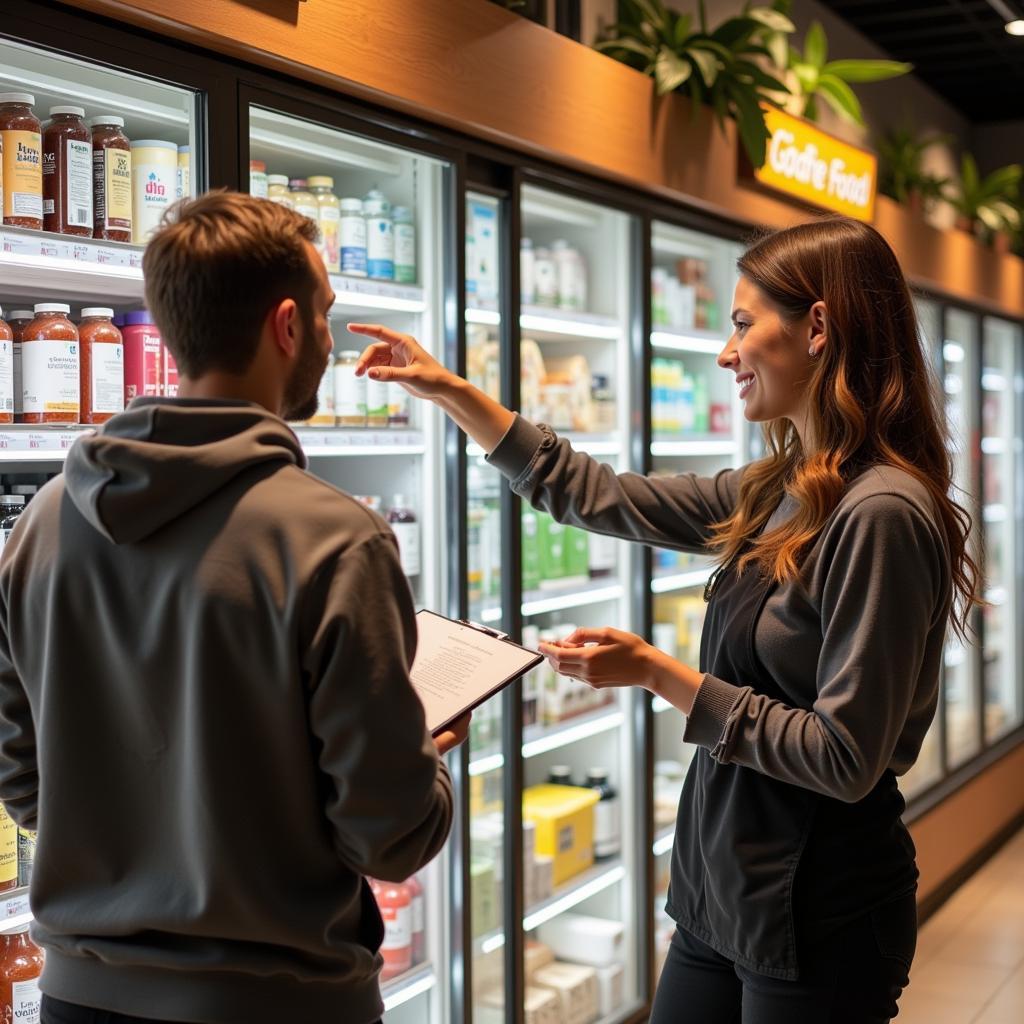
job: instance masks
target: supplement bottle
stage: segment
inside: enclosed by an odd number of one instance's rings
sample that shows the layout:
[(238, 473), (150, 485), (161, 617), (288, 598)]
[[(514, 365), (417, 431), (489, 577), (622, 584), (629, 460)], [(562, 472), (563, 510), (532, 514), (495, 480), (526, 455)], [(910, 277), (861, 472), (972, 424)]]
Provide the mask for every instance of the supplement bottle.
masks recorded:
[(367, 406), (366, 385), (367, 377), (355, 377), (355, 368), (361, 353), (352, 349), (340, 352), (334, 363), (334, 390), (337, 425), (343, 427), (365, 427)]
[(367, 226), (363, 211), (362, 199), (354, 198), (345, 198), (340, 201), (340, 250), (341, 272), (352, 276), (367, 277)]
[(416, 235), (412, 211), (408, 207), (396, 206), (393, 211), (394, 251), (394, 270), (396, 282), (414, 284), (417, 279), (416, 252)]
[(191, 181), (190, 176), (191, 160), (190, 145), (177, 146), (177, 170), (175, 199), (189, 198), (191, 194)]
[(408, 505), (404, 495), (399, 494), (394, 496), (392, 503), (385, 518), (390, 525), (398, 543), (401, 564), (404, 574), (410, 577), (418, 575), (421, 570), (420, 545), (420, 529), (415, 513)]
[(558, 302), (558, 273), (555, 261), (550, 250), (546, 248), (539, 248), (535, 250), (534, 263), (534, 301), (536, 305), (545, 306), (556, 306)]
[(521, 239), (520, 258), (520, 276), (521, 304), (526, 305), (536, 304), (535, 273), (535, 251), (532, 239), (525, 237)]
[(80, 351), (78, 330), (68, 317), (70, 306), (58, 303), (45, 303), (34, 306), (35, 318), (25, 329), (21, 348), (23, 412), (23, 423), (78, 423), (80, 410)]
[(56, 106), (50, 108), (50, 120), (43, 134), (43, 228), (48, 231), (83, 237), (93, 237), (93, 174), (91, 133), (84, 120), (84, 108), (72, 106)]
[(0, 951), (0, 1020), (29, 1024), (40, 1021), (41, 998), (38, 980), (43, 970), (44, 960), (43, 951), (33, 943), (28, 934), (28, 924), (21, 931), (3, 936)]
[(590, 768), (587, 773), (585, 786), (599, 793), (600, 799), (595, 808), (594, 837), (594, 851), (596, 859), (604, 859), (618, 855), (621, 849), (619, 798), (616, 791), (609, 782), (609, 771), (605, 768)]
[(287, 175), (272, 174), (267, 175), (267, 198), (286, 206), (291, 209), (295, 209), (293, 198), (289, 188)]
[(124, 405), (139, 396), (159, 396), (163, 383), (163, 369), (161, 336), (148, 310), (133, 311), (125, 315), (122, 333), (124, 348)]
[(165, 344), (161, 343), (161, 359), (162, 373), (160, 394), (165, 397), (177, 397), (179, 388), (179, 375), (176, 362), (171, 352)]
[(366, 427), (380, 429), (389, 427), (390, 386), (388, 383), (367, 376), (361, 379), (365, 381)]
[(315, 197), (308, 189), (307, 179), (301, 178), (293, 178), (288, 181), (293, 208), (300, 214), (318, 223), (319, 219), (319, 206)]
[(266, 164), (262, 161), (256, 160), (250, 160), (250, 195), (261, 198), (268, 198), (268, 180), (266, 168)]
[(22, 422), (22, 385), (21, 362), (21, 345), (25, 328), (35, 318), (32, 310), (13, 310), (8, 319), (8, 323), (13, 335), (13, 388), (14, 422)]
[(31, 109), (36, 99), (32, 94), (17, 92), (0, 93), (0, 145), (2, 149), (3, 223), (8, 226), (43, 229), (42, 151), (42, 132), (40, 122)]
[[(0, 806), (0, 892), (5, 892), (17, 887), (18, 872), (17, 859), (17, 826), (4, 809)], [(8, 518), (12, 519), (11, 530), (17, 517), (7, 513), (17, 505), (19, 514), (24, 505), (24, 499), (20, 498), (17, 502), (12, 501), (12, 496), (4, 495), (0, 497), (0, 524), (6, 524)], [(5, 546), (9, 530), (3, 528), (2, 537)]]
[(145, 139), (131, 142), (132, 180), (133, 185), (132, 226), (132, 240), (138, 244), (146, 243), (158, 227), (163, 216), (175, 199), (177, 187), (178, 163), (178, 149), (175, 143), (162, 140)]
[(14, 333), (10, 326), (3, 320), (3, 311), (0, 307), (0, 424), (14, 423), (14, 394), (13, 390), (14, 380)]
[(410, 892), (411, 906), (411, 930), (412, 966), (421, 963), (426, 959), (425, 908), (424, 889), (417, 875), (413, 875), (405, 883)]
[(124, 353), (122, 333), (112, 322), (113, 310), (109, 308), (91, 307), (82, 310), (79, 331), (81, 351), (81, 384), (80, 389), (81, 423), (96, 424), (105, 422), (124, 409)]
[(384, 926), (385, 934), (380, 950), (384, 962), (380, 977), (381, 982), (385, 982), (409, 970), (412, 965), (412, 920), (411, 897), (408, 886), (402, 883), (393, 883), (370, 880), (370, 886), (377, 903)]
[(573, 786), (571, 766), (566, 765), (552, 765), (549, 769), (547, 783), (554, 785)]
[(100, 115), (89, 122), (92, 133), (94, 223), (93, 238), (129, 243), (132, 239), (132, 157), (130, 143), (123, 131), (124, 119), (114, 115)]
[(18, 886), (30, 886), (34, 864), (37, 836), (36, 831), (27, 830), (19, 827), (18, 832)]
[(367, 272), (369, 277), (384, 280), (394, 280), (395, 275), (394, 262), (394, 230), (390, 203), (378, 189), (372, 189), (364, 199), (363, 210), (366, 221), (367, 241)]
[(308, 179), (310, 192), (315, 198), (318, 205), (318, 223), (320, 235), (319, 248), (326, 268), (329, 274), (338, 274), (341, 269), (339, 244), (340, 224), (340, 201), (333, 191), (334, 181), (331, 176), (313, 176)]

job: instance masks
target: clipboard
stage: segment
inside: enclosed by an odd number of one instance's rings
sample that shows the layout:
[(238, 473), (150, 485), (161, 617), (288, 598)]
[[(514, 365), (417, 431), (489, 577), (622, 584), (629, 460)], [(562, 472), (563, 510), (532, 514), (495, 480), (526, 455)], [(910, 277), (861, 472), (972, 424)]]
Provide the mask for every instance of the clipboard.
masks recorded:
[(435, 735), (465, 713), (472, 710), (544, 660), (543, 656), (510, 640), (506, 634), (469, 621), (452, 619), (422, 608), (417, 614), (418, 642), (416, 655), (410, 674), (413, 686), (424, 705), (429, 732)]

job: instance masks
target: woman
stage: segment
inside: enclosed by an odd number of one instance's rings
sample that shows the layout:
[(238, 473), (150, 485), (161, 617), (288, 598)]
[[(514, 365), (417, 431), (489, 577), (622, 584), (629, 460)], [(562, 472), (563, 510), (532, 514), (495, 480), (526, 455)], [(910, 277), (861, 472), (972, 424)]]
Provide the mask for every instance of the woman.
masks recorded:
[(678, 925), (654, 1001), (652, 1024), (692, 1021), (702, 1024), (880, 1024), (895, 1015), (916, 945), (916, 865), (895, 778), (913, 765), (935, 710), (947, 623), (962, 632), (976, 594), (977, 570), (965, 548), (971, 518), (951, 498), (951, 466), (942, 417), (905, 280), (892, 250), (874, 228), (835, 217), (778, 232), (755, 244), (739, 261), (732, 334), (717, 363), (734, 374), (747, 419), (765, 424), (768, 457), (710, 478), (619, 475), (558, 439), (547, 427), (528, 424), (437, 364), (412, 340), (379, 327), (352, 325), (350, 330), (379, 339), (364, 352), (358, 368), (436, 402), (486, 450), (518, 494), (565, 523), (661, 547), (717, 554), (698, 671), (617, 629), (581, 629), (542, 650), (558, 671), (597, 686), (639, 685), (663, 697), (687, 716), (684, 738), (699, 747), (686, 779), (678, 816), (667, 909)]

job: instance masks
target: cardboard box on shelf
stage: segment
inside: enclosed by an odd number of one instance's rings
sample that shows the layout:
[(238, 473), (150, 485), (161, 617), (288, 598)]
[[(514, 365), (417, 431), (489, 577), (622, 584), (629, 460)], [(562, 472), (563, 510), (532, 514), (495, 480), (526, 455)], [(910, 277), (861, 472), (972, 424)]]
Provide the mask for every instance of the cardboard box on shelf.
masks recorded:
[(593, 842), (594, 808), (600, 797), (596, 791), (579, 787), (541, 785), (527, 788), (523, 794), (523, 817), (536, 823), (536, 848), (539, 854), (553, 858), (552, 881), (555, 886), (592, 866), (594, 859)]
[(599, 1005), (599, 1012), (602, 1018), (609, 1016), (622, 1006), (625, 997), (624, 972), (624, 966), (619, 962), (596, 968), (598, 983)]
[(528, 983), (532, 978), (534, 973), (539, 969), (553, 962), (555, 958), (552, 949), (541, 942), (527, 939), (524, 945), (524, 966), (525, 976)]
[(472, 929), (474, 938), (485, 934), (497, 928), (500, 920), (500, 898), (494, 865), (492, 861), (474, 858), (470, 864)]
[[(524, 991), (524, 1024), (563, 1024), (561, 1013), (561, 1004), (558, 994), (549, 989), (527, 986)], [(480, 997), (474, 1009), (474, 1020), (480, 1024), (504, 1024), (506, 994), (504, 988), (495, 988)]]
[(599, 1000), (597, 972), (591, 967), (557, 961), (535, 971), (533, 981), (536, 987), (549, 989), (557, 994), (560, 1002), (560, 1024), (590, 1024), (599, 1017)]

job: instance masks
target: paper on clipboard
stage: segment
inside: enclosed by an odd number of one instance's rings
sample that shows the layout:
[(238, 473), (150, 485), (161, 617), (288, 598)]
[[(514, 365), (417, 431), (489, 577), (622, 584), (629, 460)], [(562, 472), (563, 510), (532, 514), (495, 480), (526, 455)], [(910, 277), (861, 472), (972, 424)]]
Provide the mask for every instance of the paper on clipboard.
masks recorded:
[(435, 734), (466, 712), (474, 708), (543, 660), (542, 655), (513, 643), (496, 631), (448, 618), (426, 610), (417, 613), (418, 637), (417, 652), (411, 672), (412, 683), (424, 706), (429, 732)]

